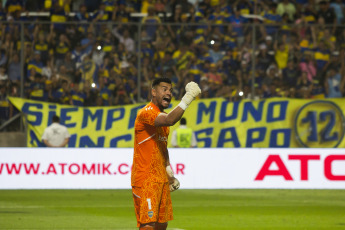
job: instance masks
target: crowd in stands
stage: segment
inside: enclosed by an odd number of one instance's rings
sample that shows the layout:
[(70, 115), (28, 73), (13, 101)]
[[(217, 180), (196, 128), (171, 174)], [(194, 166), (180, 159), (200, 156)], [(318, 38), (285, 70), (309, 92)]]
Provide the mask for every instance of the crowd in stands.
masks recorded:
[[(184, 93), (184, 85), (192, 80), (200, 84), (202, 91), (200, 98), (222, 97), (233, 102), (245, 98), (256, 99), (274, 97), (305, 98), (326, 98), (343, 97), (345, 93), (345, 34), (344, 21), (345, 5), (343, 0), (326, 1), (308, 0), (275, 0), (271, 1), (261, 0), (254, 1), (246, 0), (229, 1), (225, 0), (146, 0), (142, 1), (132, 0), (73, 1), (69, 0), (8, 0), (0, 5), (0, 99), (2, 108), (10, 105), (7, 101), (7, 96), (19, 96), (22, 89), (25, 98), (43, 101), (80, 106), (96, 106), (123, 105), (148, 101), (150, 97), (150, 83), (155, 77), (168, 76), (173, 80), (175, 99), (180, 99)], [(12, 115), (13, 109), (1, 110), (1, 119), (5, 120)], [(31, 11), (40, 12), (49, 12), (49, 17), (45, 17), (30, 15)], [(24, 72), (24, 85), (21, 87), (21, 77)], [(23, 48), (24, 60), (20, 59)], [(24, 43), (21, 43), (23, 29)], [(24, 61), (24, 71), (22, 71), (22, 61)]]

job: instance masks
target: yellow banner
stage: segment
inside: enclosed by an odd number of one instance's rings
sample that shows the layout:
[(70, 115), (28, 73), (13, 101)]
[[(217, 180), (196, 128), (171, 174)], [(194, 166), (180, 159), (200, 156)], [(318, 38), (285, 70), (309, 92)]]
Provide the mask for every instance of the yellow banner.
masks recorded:
[[(345, 122), (344, 116), (345, 106), (345, 99), (315, 100), (276, 98), (256, 101), (244, 100), (237, 102), (229, 102), (223, 99), (206, 99), (194, 101), (185, 112), (184, 116), (187, 120), (187, 125), (193, 129), (196, 135), (198, 147), (315, 147), (329, 148), (336, 147), (345, 148), (344, 132)], [(71, 135), (68, 147), (133, 147), (134, 129), (134, 124), (137, 112), (146, 104), (139, 104), (123, 106), (101, 107), (79, 107), (41, 102), (18, 98), (10, 98), (11, 102), (26, 115), (28, 123), (28, 147), (43, 146), (41, 139), (44, 129), (50, 124), (52, 116), (56, 114), (60, 117), (61, 123), (67, 127)], [(180, 102), (173, 101), (171, 107), (165, 112), (168, 112)], [(171, 127), (171, 132), (178, 127), (178, 123)]]

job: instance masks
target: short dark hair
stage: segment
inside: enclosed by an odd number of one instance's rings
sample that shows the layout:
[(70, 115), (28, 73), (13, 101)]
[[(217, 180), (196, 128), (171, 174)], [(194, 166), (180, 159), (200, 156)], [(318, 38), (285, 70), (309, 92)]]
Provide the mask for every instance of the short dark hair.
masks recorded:
[(182, 125), (186, 125), (187, 123), (186, 118), (182, 117), (184, 118), (181, 118), (180, 123)]
[(153, 88), (158, 85), (162, 82), (169, 83), (167, 84), (172, 84), (171, 80), (169, 79), (171, 78), (163, 77), (158, 77), (160, 78), (155, 78), (152, 83), (152, 88)]
[(52, 119), (52, 122), (60, 122), (60, 120), (59, 116), (55, 115), (54, 115)]

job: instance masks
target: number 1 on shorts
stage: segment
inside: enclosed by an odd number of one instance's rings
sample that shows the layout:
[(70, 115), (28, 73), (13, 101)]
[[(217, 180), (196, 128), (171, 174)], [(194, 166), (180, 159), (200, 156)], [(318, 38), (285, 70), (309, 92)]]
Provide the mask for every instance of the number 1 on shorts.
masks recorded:
[(149, 197), (147, 200), (148, 205), (148, 209), (151, 210), (151, 199)]

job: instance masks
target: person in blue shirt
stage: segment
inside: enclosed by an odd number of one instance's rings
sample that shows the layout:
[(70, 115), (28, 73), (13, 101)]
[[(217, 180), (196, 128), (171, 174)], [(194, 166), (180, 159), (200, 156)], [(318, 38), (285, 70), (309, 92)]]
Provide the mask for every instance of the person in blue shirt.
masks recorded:
[(105, 84), (104, 82), (104, 78), (103, 77), (99, 77), (98, 85), (98, 89), (99, 93), (98, 96), (102, 98), (102, 105), (107, 106), (112, 105), (111, 91), (108, 88)]
[(81, 45), (78, 41), (74, 47), (74, 50), (72, 50), (71, 55), (72, 60), (76, 65), (77, 70), (82, 64), (82, 60), (85, 54), (82, 49)]
[(59, 33), (61, 33), (65, 32), (66, 27), (67, 26), (63, 23), (67, 21), (67, 15), (65, 9), (65, 7), (66, 1), (62, 1), (64, 2), (63, 5), (60, 5), (60, 1), (56, 0), (52, 2), (53, 5), (50, 10), (50, 17), (51, 21), (54, 25), (54, 29)]
[(112, 17), (110, 16), (109, 15), (107, 11), (106, 13), (106, 6), (104, 2), (103, 1), (100, 5), (99, 9), (94, 12), (92, 21), (95, 22), (103, 22), (110, 21)]
[(248, 21), (245, 17), (244, 18), (241, 14), (240, 10), (236, 7), (234, 9), (234, 15), (232, 15), (226, 19), (227, 22), (232, 24), (233, 26), (233, 30), (236, 34), (239, 45), (240, 46), (244, 42), (244, 38), (246, 30), (246, 28), (247, 28), (245, 24), (249, 22)]
[(86, 37), (83, 38), (80, 43), (82, 48), (82, 52), (87, 55), (88, 55), (92, 52), (93, 46), (95, 42), (95, 40), (94, 36), (92, 32), (88, 32)]
[(40, 74), (36, 74), (34, 80), (35, 81), (31, 83), (30, 88), (30, 93), (29, 95), (30, 99), (35, 100), (44, 101), (44, 92), (45, 86), (43, 82), (42, 84), (42, 76)]
[(33, 58), (29, 61), (27, 68), (27, 76), (30, 76), (30, 73), (31, 69), (35, 69), (36, 71), (36, 73), (42, 74), (42, 70), (44, 66), (41, 60), (41, 55), (40, 51), (35, 51), (34, 54)]
[(73, 88), (70, 93), (71, 99), (71, 105), (79, 106), (83, 106), (86, 98), (86, 93), (80, 89), (80, 85), (78, 83), (74, 83)]
[(0, 5), (0, 21), (6, 21), (7, 20), (6, 16), (6, 12), (1, 3)]
[(90, 22), (92, 18), (89, 13), (88, 11), (87, 13), (87, 8), (85, 4), (81, 4), (79, 8), (79, 11), (76, 12), (74, 19), (76, 21), (81, 22), (78, 26), (78, 31), (84, 34), (87, 32), (89, 26), (88, 22)]
[(52, 95), (54, 101), (61, 104), (70, 104), (70, 95), (69, 82), (65, 80), (62, 80), (61, 83), (61, 87), (53, 90)]
[(277, 8), (277, 4), (275, 3), (270, 3), (269, 7), (265, 5), (262, 3), (264, 7), (264, 11), (263, 11), (262, 15), (264, 18), (264, 23), (266, 34), (267, 35), (269, 35), (274, 36), (277, 31), (279, 27), (279, 23), (282, 21), (282, 17), (278, 14), (276, 10)]
[(154, 7), (153, 6), (149, 6), (148, 9), (148, 15), (142, 19), (142, 23), (144, 26), (146, 32), (151, 41), (154, 40), (155, 35), (156, 31), (158, 28), (161, 21), (159, 17), (155, 15)]
[(220, 40), (216, 40), (212, 46), (212, 47), (209, 51), (210, 56), (212, 57), (212, 61), (213, 63), (217, 63), (218, 61), (222, 60), (223, 56), (224, 58), (224, 54), (225, 52), (219, 48), (221, 48), (221, 42)]
[(314, 55), (316, 63), (316, 66), (319, 71), (324, 71), (327, 66), (326, 64), (329, 62), (331, 53), (329, 48), (327, 47), (326, 42), (325, 40), (320, 40), (322, 41), (318, 42), (318, 46), (314, 49)]

